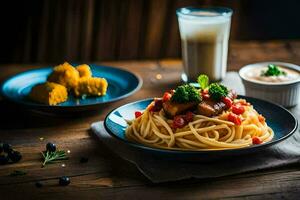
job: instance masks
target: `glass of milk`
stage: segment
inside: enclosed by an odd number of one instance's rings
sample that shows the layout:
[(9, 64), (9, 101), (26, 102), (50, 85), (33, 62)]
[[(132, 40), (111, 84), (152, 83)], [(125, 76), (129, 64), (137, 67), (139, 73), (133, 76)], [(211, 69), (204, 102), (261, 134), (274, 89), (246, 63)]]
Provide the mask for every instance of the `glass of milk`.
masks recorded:
[(218, 7), (204, 8), (185, 7), (187, 8), (180, 8), (176, 11), (178, 20), (182, 47), (182, 55), (184, 68), (182, 76), (183, 81), (188, 82), (195, 82), (199, 74), (205, 74), (209, 76), (210, 80), (214, 81), (218, 81), (224, 78), (226, 73), (227, 63), (228, 44), (230, 29), (232, 10), (228, 8)]

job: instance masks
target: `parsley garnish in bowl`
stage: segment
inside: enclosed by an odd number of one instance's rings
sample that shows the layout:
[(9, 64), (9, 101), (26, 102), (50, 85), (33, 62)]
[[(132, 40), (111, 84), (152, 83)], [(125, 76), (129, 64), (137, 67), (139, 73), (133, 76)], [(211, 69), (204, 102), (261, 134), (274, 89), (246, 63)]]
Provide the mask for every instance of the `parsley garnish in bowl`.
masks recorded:
[(286, 75), (286, 72), (279, 69), (279, 66), (272, 64), (270, 64), (269, 63), (268, 68), (266, 71), (262, 71), (262, 74), (260, 75), (265, 76), (275, 76)]

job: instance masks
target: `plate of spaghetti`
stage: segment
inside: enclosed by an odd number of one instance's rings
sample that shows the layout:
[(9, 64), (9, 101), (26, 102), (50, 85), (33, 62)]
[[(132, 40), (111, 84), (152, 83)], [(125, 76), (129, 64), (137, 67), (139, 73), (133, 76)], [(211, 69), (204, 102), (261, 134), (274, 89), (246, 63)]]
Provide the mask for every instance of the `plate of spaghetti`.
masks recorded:
[(216, 155), (227, 154), (229, 155), (255, 151), (269, 146), (284, 140), (294, 133), (297, 128), (297, 120), (289, 111), (282, 107), (269, 102), (253, 98), (243, 96), (239, 96), (232, 90), (221, 84), (215, 83), (209, 83), (207, 75), (200, 75), (198, 79), (198, 87), (189, 84), (181, 85), (174, 89), (163, 93), (162, 97), (142, 100), (124, 105), (110, 112), (107, 116), (104, 123), (105, 127), (109, 134), (132, 146), (152, 152), (160, 152), (176, 154), (212, 154)]

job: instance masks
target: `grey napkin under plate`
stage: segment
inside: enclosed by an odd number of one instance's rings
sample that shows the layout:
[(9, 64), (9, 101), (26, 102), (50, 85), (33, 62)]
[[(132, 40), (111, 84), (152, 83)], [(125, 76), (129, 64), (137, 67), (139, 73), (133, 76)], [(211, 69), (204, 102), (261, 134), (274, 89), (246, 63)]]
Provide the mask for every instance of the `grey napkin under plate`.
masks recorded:
[(105, 129), (102, 121), (100, 122), (96, 122), (91, 125), (91, 128), (94, 134), (110, 149), (124, 159), (135, 164), (140, 171), (150, 180), (155, 183), (180, 180), (191, 178), (208, 178), (225, 176), (258, 170), (262, 169), (273, 168), (300, 162), (300, 135), (299, 130), (292, 136), (286, 140), (269, 148), (260, 151), (256, 154), (252, 154), (241, 156), (237, 159), (233, 159), (229, 162), (223, 161), (210, 163), (200, 162), (182, 162), (166, 160), (159, 159), (159, 160), (132, 147), (110, 136)]

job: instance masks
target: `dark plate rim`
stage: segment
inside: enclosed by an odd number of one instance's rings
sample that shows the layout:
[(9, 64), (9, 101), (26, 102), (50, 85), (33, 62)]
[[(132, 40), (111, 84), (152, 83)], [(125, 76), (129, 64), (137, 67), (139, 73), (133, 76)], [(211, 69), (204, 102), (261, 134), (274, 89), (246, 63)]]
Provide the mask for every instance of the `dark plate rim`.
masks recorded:
[(137, 74), (133, 73), (128, 70), (122, 69), (117, 67), (107, 66), (103, 65), (89, 64), (90, 66), (95, 67), (102, 67), (120, 71), (130, 74), (137, 80), (137, 84), (134, 89), (129, 92), (125, 94), (110, 100), (103, 102), (92, 103), (83, 105), (75, 105), (71, 106), (65, 105), (60, 105), (52, 106), (40, 104), (32, 102), (26, 102), (21, 100), (17, 100), (7, 95), (4, 91), (4, 87), (7, 83), (13, 79), (26, 74), (28, 73), (32, 73), (34, 71), (50, 69), (54, 68), (52, 67), (44, 67), (27, 70), (23, 72), (18, 73), (8, 78), (3, 81), (0, 87), (0, 94), (5, 98), (10, 101), (26, 106), (29, 106), (33, 108), (53, 108), (57, 109), (76, 108), (82, 108), (100, 105), (102, 105), (120, 100), (130, 96), (135, 93), (142, 87), (143, 83), (143, 79)]
[(282, 109), (292, 116), (294, 123), (295, 124), (293, 128), (289, 133), (282, 137), (273, 141), (270, 141), (266, 143), (258, 145), (254, 145), (246, 147), (234, 149), (212, 150), (197, 150), (199, 151), (191, 150), (193, 151), (187, 150), (177, 150), (158, 148), (147, 146), (129, 141), (119, 137), (115, 134), (107, 127), (106, 123), (110, 114), (119, 109), (126, 106), (145, 101), (153, 100), (155, 98), (149, 98), (136, 101), (132, 102), (116, 108), (109, 112), (106, 116), (104, 120), (104, 127), (107, 132), (114, 138), (125, 143), (130, 145), (131, 146), (145, 150), (163, 153), (182, 154), (206, 154), (227, 153), (233, 153), (251, 150), (254, 149), (260, 149), (265, 148), (283, 141), (288, 138), (294, 134), (298, 127), (298, 121), (292, 113), (285, 108), (277, 104), (267, 101), (251, 97), (248, 97), (243, 95), (239, 95), (238, 97), (252, 99), (272, 104)]

